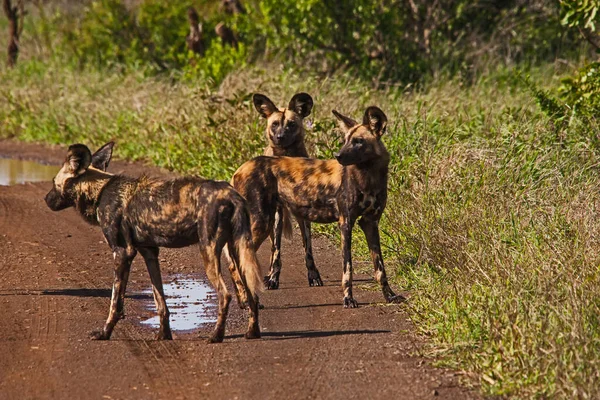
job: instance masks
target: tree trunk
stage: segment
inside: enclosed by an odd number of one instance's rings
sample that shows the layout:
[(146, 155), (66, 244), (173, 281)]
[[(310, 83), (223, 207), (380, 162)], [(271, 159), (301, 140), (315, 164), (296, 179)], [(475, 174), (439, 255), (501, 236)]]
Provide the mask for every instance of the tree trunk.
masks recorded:
[(20, 0), (18, 6), (14, 7), (11, 4), (11, 0), (3, 0), (3, 9), (9, 21), (9, 42), (7, 51), (8, 55), (7, 63), (9, 67), (14, 67), (16, 64), (19, 52), (19, 37), (22, 30), (22, 22), (19, 26), (19, 18), (23, 16), (22, 2)]

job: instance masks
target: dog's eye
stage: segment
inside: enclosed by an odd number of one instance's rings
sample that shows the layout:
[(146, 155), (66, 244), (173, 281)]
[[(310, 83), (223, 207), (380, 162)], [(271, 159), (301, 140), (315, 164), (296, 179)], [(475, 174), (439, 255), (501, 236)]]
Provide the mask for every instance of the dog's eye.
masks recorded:
[(294, 129), (296, 127), (296, 123), (293, 121), (289, 121), (287, 125), (289, 129)]
[(279, 122), (278, 121), (274, 121), (271, 125), (272, 128), (277, 128), (279, 126)]
[(364, 143), (364, 139), (362, 138), (354, 138), (352, 141), (353, 145), (362, 145)]

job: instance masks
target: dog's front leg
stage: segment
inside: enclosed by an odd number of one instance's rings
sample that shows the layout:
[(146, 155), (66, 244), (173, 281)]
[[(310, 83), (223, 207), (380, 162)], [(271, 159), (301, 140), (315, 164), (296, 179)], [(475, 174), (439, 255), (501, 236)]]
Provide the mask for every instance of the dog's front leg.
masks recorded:
[(298, 219), (298, 221), (301, 232), (305, 253), (305, 263), (307, 268), (308, 274), (308, 280), (309, 286), (324, 286), (318, 270), (315, 264), (313, 255), (312, 251), (311, 228), (311, 224), (309, 220)]
[(351, 250), (352, 228), (353, 223), (347, 216), (342, 216), (339, 221), (339, 225), (341, 233), (343, 260), (343, 267), (342, 286), (344, 294), (344, 301), (343, 299), (344, 308), (357, 308), (358, 304), (353, 297), (352, 288), (353, 269), (352, 264)]
[[(117, 306), (117, 315), (118, 319), (125, 319), (124, 303), (127, 285), (130, 271), (131, 264), (130, 262), (128, 266), (123, 272), (123, 278), (118, 297)], [(115, 221), (115, 227), (117, 220), (120, 225), (119, 229), (123, 238), (125, 243), (125, 247), (130, 254), (135, 251), (132, 242), (131, 231), (128, 226), (121, 217)], [(116, 228), (112, 228), (111, 233), (113, 236), (112, 240), (114, 241), (114, 232), (117, 232)]]
[(113, 286), (109, 314), (105, 324), (103, 330), (94, 332), (91, 335), (92, 339), (97, 340), (107, 340), (109, 339), (116, 324), (120, 318), (119, 307), (119, 301), (121, 293), (127, 281), (131, 264), (137, 252), (132, 248), (126, 248), (114, 246), (110, 246), (113, 248), (113, 255), (115, 259), (114, 281)]
[(140, 247), (139, 249), (140, 253), (144, 259), (150, 276), (153, 289), (153, 294), (155, 303), (160, 320), (160, 327), (157, 339), (162, 340), (171, 340), (172, 336), (169, 318), (170, 314), (166, 303), (158, 258), (159, 251), (159, 247), (146, 248)]
[(270, 264), (270, 270), (268, 275), (264, 277), (264, 282), (267, 290), (276, 290), (279, 286), (279, 278), (281, 270), (281, 242), (283, 227), (283, 210), (281, 205), (278, 205), (276, 211), (273, 231), (270, 235), (272, 244)]
[(396, 303), (406, 300), (402, 295), (396, 295), (389, 285), (387, 278), (380, 246), (380, 238), (377, 220), (369, 220), (364, 217), (359, 220), (358, 224), (364, 233), (367, 241), (374, 267), (374, 275), (375, 279), (380, 285), (384, 296), (387, 302), (391, 303), (392, 302)]

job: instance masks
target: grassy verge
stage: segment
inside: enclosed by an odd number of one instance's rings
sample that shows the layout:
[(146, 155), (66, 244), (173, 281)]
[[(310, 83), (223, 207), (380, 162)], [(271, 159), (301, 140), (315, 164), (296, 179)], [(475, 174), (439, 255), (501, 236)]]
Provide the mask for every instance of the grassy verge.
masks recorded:
[[(328, 158), (341, 144), (330, 112), (332, 108), (359, 118), (367, 105), (376, 104), (386, 112), (391, 124), (384, 140), (392, 155), (391, 194), (382, 229), (388, 271), (397, 285), (411, 294), (411, 300), (404, 306), (421, 334), (430, 337), (431, 351), (443, 365), (475, 373), (484, 393), (523, 397), (591, 398), (600, 396), (597, 383), (600, 377), (600, 228), (596, 216), (600, 205), (597, 138), (590, 128), (574, 124), (567, 128), (556, 128), (537, 108), (530, 95), (510, 71), (499, 70), (466, 87), (459, 81), (430, 84), (426, 91), (410, 94), (398, 87), (375, 91), (343, 73), (327, 80), (299, 74), (273, 66), (240, 70), (228, 76), (218, 90), (203, 86), (202, 82), (173, 83), (130, 75), (73, 72), (27, 60), (12, 71), (0, 70), (0, 136), (62, 144), (81, 142), (96, 146), (114, 138), (119, 158), (142, 159), (173, 170), (227, 180), (241, 163), (262, 152), (264, 124), (249, 101), (252, 92), (261, 91), (282, 105), (298, 90), (310, 92), (315, 100), (312, 129), (307, 134), (311, 155)], [(535, 80), (552, 82), (555, 71), (552, 66), (533, 73)], [(357, 250), (364, 251), (361, 234), (356, 235)]]

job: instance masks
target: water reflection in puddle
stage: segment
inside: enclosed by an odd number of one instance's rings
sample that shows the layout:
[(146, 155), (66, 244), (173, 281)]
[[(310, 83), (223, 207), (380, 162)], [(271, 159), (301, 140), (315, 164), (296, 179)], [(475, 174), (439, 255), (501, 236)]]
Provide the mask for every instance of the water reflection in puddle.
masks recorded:
[[(164, 284), (166, 300), (170, 313), (170, 325), (172, 330), (181, 331), (187, 331), (196, 329), (205, 324), (211, 324), (216, 322), (217, 307), (216, 306), (216, 294), (211, 285), (201, 280), (199, 276), (187, 275), (183, 276), (175, 276), (172, 282)], [(160, 324), (158, 315), (141, 322), (141, 323), (149, 326), (158, 328)], [(146, 309), (156, 313), (155, 303), (151, 300), (146, 303)], [(152, 295), (152, 290), (148, 289), (142, 293)]]
[(51, 181), (57, 173), (60, 167), (40, 164), (36, 162), (14, 159), (0, 158), (0, 185), (6, 186), (9, 185), (21, 184), (27, 182), (32, 182)]

